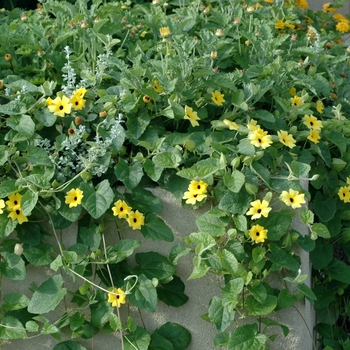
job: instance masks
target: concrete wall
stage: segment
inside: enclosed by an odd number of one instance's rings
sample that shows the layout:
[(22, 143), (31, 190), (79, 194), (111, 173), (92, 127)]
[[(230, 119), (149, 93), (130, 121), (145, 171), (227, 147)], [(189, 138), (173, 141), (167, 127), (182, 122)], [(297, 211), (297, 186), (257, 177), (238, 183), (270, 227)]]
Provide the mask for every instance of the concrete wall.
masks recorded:
[[(207, 278), (187, 281), (185, 293), (189, 296), (189, 301), (183, 306), (179, 308), (170, 307), (160, 302), (156, 313), (152, 314), (141, 312), (148, 331), (152, 333), (158, 326), (168, 321), (176, 322), (184, 326), (191, 332), (192, 340), (189, 350), (214, 350), (213, 341), (216, 331), (215, 326), (203, 320), (200, 316), (207, 312), (208, 303), (214, 294), (221, 295), (217, 280), (211, 275), (211, 279)], [(161, 242), (157, 243), (142, 239), (142, 235), (137, 231), (131, 231), (127, 233), (127, 238), (142, 240), (144, 244), (136, 252), (155, 250), (167, 256), (172, 246), (191, 233), (197, 231), (195, 220), (202, 212), (183, 209), (180, 204), (171, 194), (160, 189), (155, 189), (154, 193), (163, 202), (163, 209), (160, 215), (173, 231), (175, 238), (173, 243)], [(275, 313), (271, 316), (290, 328), (290, 334), (285, 338), (281, 333), (269, 349), (274, 350), (313, 350), (313, 344), (311, 335), (315, 322), (315, 315), (308, 302), (302, 301), (293, 308)], [(28, 266), (28, 277), (26, 281), (2, 281), (2, 295), (6, 294), (11, 291), (19, 291), (30, 296), (29, 285), (34, 281), (38, 286), (51, 275), (57, 274), (47, 269)], [(59, 342), (50, 336), (41, 336), (33, 339), (8, 341), (0, 346), (0, 350), (36, 350), (51, 349)], [(118, 335), (109, 335), (99, 334), (92, 339), (80, 341), (89, 350), (121, 350)], [(177, 273), (185, 282), (192, 271), (192, 255), (180, 259), (177, 269)], [(67, 247), (75, 243), (76, 231), (76, 226), (74, 225), (62, 233), (62, 238)], [(307, 254), (302, 254), (303, 263), (302, 268), (302, 274), (310, 273), (310, 266)], [(109, 243), (115, 244), (118, 240), (112, 227), (108, 237)], [(298, 231), (307, 234), (307, 228), (297, 220), (294, 224)], [(142, 325), (138, 311), (131, 308), (130, 315), (136, 319), (139, 325)], [(46, 314), (42, 316), (55, 320), (62, 312), (58, 310), (55, 314)], [(122, 320), (126, 320), (126, 307), (122, 307)], [(67, 276), (67, 285), (71, 285), (71, 278)], [(75, 281), (76, 288), (83, 282)], [(280, 329), (276, 327), (276, 333), (280, 333)], [(280, 280), (276, 280), (277, 285), (280, 286)], [(242, 321), (249, 323), (249, 318)]]

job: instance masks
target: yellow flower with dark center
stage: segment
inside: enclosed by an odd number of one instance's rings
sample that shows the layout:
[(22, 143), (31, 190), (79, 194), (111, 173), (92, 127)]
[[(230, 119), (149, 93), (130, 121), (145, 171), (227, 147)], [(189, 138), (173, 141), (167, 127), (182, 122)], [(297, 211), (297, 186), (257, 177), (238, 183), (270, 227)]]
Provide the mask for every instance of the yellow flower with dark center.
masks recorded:
[(192, 126), (192, 127), (199, 126), (199, 124), (197, 120), (201, 120), (200, 119), (197, 114), (197, 112), (193, 111), (194, 110), (190, 107), (186, 105), (185, 108), (185, 114), (184, 119), (185, 119), (189, 120)]
[(68, 204), (69, 204), (69, 208), (76, 207), (81, 204), (83, 196), (83, 190), (82, 192), (79, 188), (75, 189), (74, 188), (72, 189), (66, 193), (65, 199), (65, 203)]
[(224, 119), (223, 122), (227, 127), (228, 125), (229, 130), (238, 130), (238, 124), (234, 122), (227, 119)]
[(310, 129), (310, 133), (308, 137), (306, 138), (308, 139), (314, 143), (316, 144), (320, 142), (319, 141), (321, 137), (318, 130)]
[(74, 92), (73, 91), (73, 95), (77, 95), (82, 98), (86, 95), (85, 94), (87, 91), (85, 87), (82, 87), (78, 89)]
[(14, 221), (17, 220), (19, 224), (22, 224), (24, 222), (28, 222), (28, 218), (24, 215), (20, 207), (19, 207), (12, 209), (8, 216), (10, 218)]
[(85, 103), (86, 101), (82, 98), (80, 94), (76, 93), (70, 98), (70, 103), (71, 103), (75, 111), (76, 110), (81, 110), (85, 107)]
[(158, 93), (159, 93), (163, 92), (163, 88), (160, 86), (159, 86), (158, 82), (160, 81), (157, 79), (155, 79), (153, 83), (153, 89)]
[(318, 100), (316, 103), (316, 107), (317, 113), (318, 111), (321, 115), (324, 109), (324, 106), (321, 100)]
[(6, 201), (7, 208), (10, 212), (11, 211), (15, 209), (20, 208), (22, 195), (20, 193), (16, 193), (9, 196), (8, 197), (8, 201)]
[(258, 225), (253, 225), (249, 231), (249, 235), (254, 242), (257, 243), (263, 243), (267, 237), (268, 230), (263, 227), (264, 226)]
[(346, 33), (349, 32), (350, 28), (350, 26), (349, 21), (345, 19), (346, 20), (340, 20), (336, 25), (336, 30), (337, 30), (342, 33)]
[(277, 132), (279, 139), (280, 142), (286, 146), (292, 149), (296, 145), (296, 141), (293, 136), (286, 131), (285, 131), (282, 130)]
[(250, 140), (250, 143), (256, 147), (260, 147), (264, 149), (268, 148), (273, 142), (272, 143), (271, 137), (267, 132), (260, 128), (259, 128), (255, 130), (248, 135), (248, 139)]
[(1, 209), (5, 208), (5, 203), (3, 199), (0, 199), (0, 214), (4, 213), (3, 212), (3, 210)]
[(258, 125), (256, 120), (252, 119), (248, 122), (247, 127), (248, 129), (252, 131), (254, 131), (260, 128), (260, 126)]
[(247, 213), (245, 214), (248, 215), (252, 215), (252, 217), (251, 217), (253, 220), (261, 218), (261, 216), (268, 217), (268, 215), (272, 208), (270, 207), (269, 206), (269, 202), (265, 200), (256, 200), (250, 203), (251, 207)]
[(140, 230), (141, 228), (144, 224), (144, 219), (145, 219), (144, 215), (137, 210), (135, 211), (137, 212), (132, 211), (131, 210), (127, 219), (126, 219), (130, 227), (134, 230)]
[(297, 96), (295, 96), (291, 98), (291, 105), (297, 107), (298, 107), (304, 104), (304, 103), (301, 97)]
[(216, 90), (217, 91), (212, 92), (212, 98), (211, 98), (214, 103), (219, 106), (223, 106), (221, 105), (225, 102), (224, 98), (224, 94), (221, 94), (220, 91)]
[(300, 208), (302, 203), (303, 204), (306, 203), (304, 196), (306, 196), (302, 193), (299, 193), (299, 191), (296, 191), (292, 189), (289, 189), (289, 191), (282, 191), (280, 198), (287, 206), (291, 206), (293, 209)]
[(112, 304), (112, 307), (116, 307), (120, 308), (121, 304), (125, 304), (126, 302), (126, 295), (124, 291), (120, 288), (113, 288), (111, 291), (111, 293), (108, 293), (108, 302)]
[(192, 205), (196, 204), (197, 200), (199, 202), (203, 200), (203, 199), (207, 197), (207, 195), (203, 193), (201, 194), (195, 193), (190, 191), (186, 191), (184, 194), (183, 199), (186, 199), (186, 204), (192, 204)]
[(307, 126), (309, 129), (316, 130), (320, 131), (323, 126), (322, 121), (317, 119), (315, 116), (311, 115), (304, 115), (303, 120), (303, 124)]
[(189, 191), (196, 194), (203, 194), (207, 193), (207, 188), (208, 184), (205, 182), (201, 180), (199, 181), (192, 180), (189, 185), (188, 188)]
[(323, 12), (328, 13), (326, 12), (332, 13), (330, 12), (335, 12), (336, 10), (336, 8), (332, 7), (331, 8), (332, 4), (331, 3), (327, 3), (323, 5)]
[(308, 2), (305, 0), (296, 0), (296, 6), (297, 6), (305, 10), (309, 9), (308, 8)]
[(128, 206), (126, 202), (122, 200), (117, 200), (119, 201), (115, 202), (113, 207), (112, 208), (113, 214), (114, 216), (118, 216), (119, 219), (124, 218), (125, 218), (131, 213), (132, 209), (130, 206)]
[(49, 110), (55, 115), (62, 117), (64, 117), (65, 114), (70, 114), (71, 112), (71, 108), (72, 106), (69, 99), (65, 96), (62, 97), (62, 99), (58, 96), (53, 100), (52, 100), (50, 105), (48, 105)]
[(171, 34), (170, 29), (168, 26), (166, 27), (161, 27), (159, 30), (161, 37), (167, 37)]
[(350, 201), (350, 186), (343, 186), (339, 188), (338, 195), (340, 199), (341, 200), (345, 202), (343, 203), (349, 203)]

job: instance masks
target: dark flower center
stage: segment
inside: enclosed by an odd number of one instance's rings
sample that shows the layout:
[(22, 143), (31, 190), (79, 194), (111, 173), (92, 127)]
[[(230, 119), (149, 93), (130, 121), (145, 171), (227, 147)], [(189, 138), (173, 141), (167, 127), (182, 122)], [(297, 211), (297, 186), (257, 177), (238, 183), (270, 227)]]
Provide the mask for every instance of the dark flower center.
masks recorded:
[(290, 202), (292, 202), (293, 204), (294, 200), (293, 198), (292, 198), (290, 198)]
[(17, 215), (20, 215), (20, 210), (17, 209), (16, 212)]
[(135, 218), (133, 218), (133, 222), (136, 223), (137, 221), (137, 219)]
[(119, 211), (120, 209), (121, 213), (123, 211), (123, 207), (120, 207)]
[(260, 214), (262, 210), (260, 209), (259, 209), (256, 211)]
[(77, 197), (75, 195), (74, 200), (75, 201), (77, 201)]
[(18, 201), (16, 199), (14, 202), (14, 205), (17, 205), (18, 203)]
[(120, 295), (117, 295), (116, 298), (119, 299), (120, 297)]
[(259, 237), (260, 236), (260, 232), (256, 232), (256, 236)]
[(63, 110), (64, 108), (61, 104), (59, 107), (59, 110)]

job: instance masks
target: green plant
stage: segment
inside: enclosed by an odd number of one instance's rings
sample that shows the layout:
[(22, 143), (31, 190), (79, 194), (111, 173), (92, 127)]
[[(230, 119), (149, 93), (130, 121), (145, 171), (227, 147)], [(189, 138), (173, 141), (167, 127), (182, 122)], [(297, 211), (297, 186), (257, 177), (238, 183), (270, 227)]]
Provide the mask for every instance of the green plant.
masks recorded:
[[(0, 14), (1, 36), (0, 54), (6, 58), (0, 64), (2, 73), (0, 141), (0, 272), (3, 278), (22, 280), (26, 278), (26, 263), (49, 267), (56, 273), (40, 286), (34, 286), (31, 297), (15, 292), (5, 296), (1, 311), (0, 335), (1, 339), (24, 338), (38, 332), (60, 338), (61, 329), (68, 328), (73, 337), (89, 338), (99, 331), (120, 332), (121, 346), (126, 349), (186, 348), (190, 342), (190, 333), (180, 325), (167, 322), (151, 335), (130, 316), (124, 321), (119, 309), (131, 305), (147, 312), (156, 312), (158, 299), (176, 308), (185, 304), (184, 283), (176, 274), (176, 263), (186, 254), (194, 254), (192, 280), (211, 274), (219, 276), (223, 294), (214, 296), (203, 318), (215, 325), (219, 334), (213, 340), (215, 346), (236, 349), (238, 344), (251, 349), (266, 349), (276, 336), (269, 328), (278, 326), (286, 336), (289, 328), (272, 320), (271, 313), (288, 307), (306, 297), (318, 311), (320, 346), (348, 343), (348, 334), (335, 326), (347, 316), (337, 302), (340, 295), (349, 296), (350, 268), (343, 259), (333, 259), (337, 245), (349, 257), (348, 227), (350, 192), (347, 182), (350, 172), (348, 165), (349, 127), (346, 111), (349, 106), (347, 84), (349, 53), (340, 40), (348, 22), (327, 11), (315, 13), (305, 9), (305, 1), (289, 2), (252, 1), (248, 3), (233, 1), (213, 1), (204, 6), (200, 1), (132, 4), (78, 1), (74, 4), (49, 0), (36, 10), (22, 14), (18, 9)], [(128, 237), (128, 230), (139, 230), (144, 237), (156, 241), (173, 241), (173, 232), (157, 214), (161, 209), (161, 201), (149, 189), (155, 186), (163, 187), (190, 209), (211, 207), (195, 221), (199, 230), (172, 248), (167, 257), (153, 252), (136, 253), (141, 243)], [(306, 284), (297, 250), (309, 251), (314, 268), (314, 287)], [(42, 315), (56, 308), (70, 293), (75, 307), (66, 310), (55, 324)], [(77, 242), (68, 248), (63, 245), (57, 232), (77, 222)], [(119, 240), (116, 245), (106, 245), (105, 232), (110, 225), (116, 225)], [(292, 227), (292, 217), (298, 217), (310, 230), (310, 235), (303, 236)], [(62, 287), (65, 278), (81, 281), (80, 288), (71, 291)], [(272, 287), (268, 279), (277, 272), (281, 277), (281, 285)], [(253, 323), (239, 324), (239, 317), (255, 316)], [(89, 307), (90, 315), (85, 319), (80, 307)], [(129, 262), (130, 256), (136, 256), (136, 267)], [(54, 244), (47, 241), (49, 235), (56, 239)], [(61, 346), (76, 346), (62, 341)], [(330, 307), (336, 311), (328, 318)], [(51, 225), (44, 229), (45, 220)]]

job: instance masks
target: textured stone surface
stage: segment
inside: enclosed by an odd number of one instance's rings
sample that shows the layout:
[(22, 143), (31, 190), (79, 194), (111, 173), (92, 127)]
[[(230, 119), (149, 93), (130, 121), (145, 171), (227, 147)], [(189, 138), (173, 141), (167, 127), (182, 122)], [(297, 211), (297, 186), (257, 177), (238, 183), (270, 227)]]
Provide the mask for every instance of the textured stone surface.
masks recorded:
[[(189, 296), (189, 301), (183, 306), (179, 308), (169, 307), (160, 301), (156, 314), (141, 313), (146, 329), (151, 333), (160, 325), (168, 321), (176, 322), (184, 326), (191, 332), (192, 340), (189, 350), (214, 350), (213, 339), (216, 333), (215, 326), (203, 320), (200, 316), (207, 311), (208, 304), (213, 295), (221, 293), (217, 285), (219, 281), (207, 278), (187, 281), (185, 293)], [(163, 209), (160, 215), (172, 229), (175, 237), (174, 242), (155, 242), (144, 240), (140, 232), (136, 231), (128, 231), (124, 238), (140, 239), (143, 243), (137, 252), (154, 250), (168, 257), (170, 249), (184, 237), (196, 231), (195, 219), (202, 213), (181, 208), (181, 203), (170, 194), (160, 189), (152, 190), (163, 201)], [(312, 341), (308, 329), (312, 332), (314, 321), (314, 314), (308, 302), (301, 302), (296, 306), (298, 311), (292, 308), (285, 311), (273, 314), (273, 318), (288, 326), (292, 330), (286, 339), (280, 334), (270, 349), (275, 350), (283, 349), (288, 350), (303, 349), (312, 350)], [(31, 297), (29, 285), (32, 281), (39, 285), (55, 272), (46, 269), (28, 266), (28, 281), (6, 281), (3, 285), (2, 295), (12, 291), (20, 291)], [(1, 345), (0, 350), (33, 350), (52, 349), (58, 341), (50, 336), (42, 336), (27, 340), (15, 340)], [(121, 350), (117, 335), (107, 335), (99, 334), (95, 338), (80, 342), (89, 350)], [(177, 274), (185, 282), (192, 271), (192, 255), (180, 259), (177, 269)], [(76, 226), (74, 225), (60, 234), (67, 247), (75, 243)], [(117, 244), (118, 238), (114, 227), (110, 227), (106, 236), (109, 244)], [(302, 273), (309, 273), (310, 269), (308, 255), (302, 255), (303, 262)], [(295, 229), (301, 233), (307, 233), (306, 228), (299, 222), (295, 222)], [(137, 320), (138, 324), (142, 325), (139, 312), (131, 309), (131, 315)], [(56, 314), (50, 316), (52, 322), (60, 316), (59, 310)], [(78, 280), (75, 284), (77, 288), (82, 282)], [(121, 318), (126, 319), (125, 308)], [(72, 283), (68, 276), (67, 285)], [(277, 326), (276, 333), (281, 333)], [(243, 322), (249, 322), (248, 318)]]

